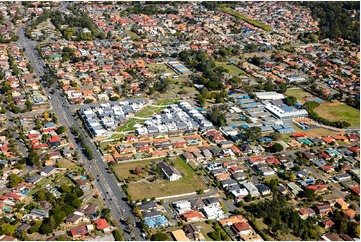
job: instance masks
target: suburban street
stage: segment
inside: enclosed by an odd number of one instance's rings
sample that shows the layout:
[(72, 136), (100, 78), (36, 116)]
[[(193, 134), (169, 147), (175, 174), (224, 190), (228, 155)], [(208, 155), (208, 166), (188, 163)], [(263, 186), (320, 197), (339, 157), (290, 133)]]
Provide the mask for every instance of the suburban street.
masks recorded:
[[(67, 128), (66, 134), (73, 146), (81, 148), (77, 144), (70, 130), (70, 126), (75, 126), (80, 132), (86, 140), (93, 153), (94, 159), (89, 161), (82, 152), (79, 152), (80, 158), (80, 162), (83, 163), (85, 169), (95, 177), (94, 182), (100, 193), (100, 195), (104, 200), (106, 205), (110, 208), (112, 216), (116, 221), (123, 221), (126, 219), (130, 221), (131, 225), (135, 225), (136, 219), (132, 212), (131, 207), (124, 201), (125, 197), (123, 192), (117, 184), (115, 177), (110, 175), (106, 169), (107, 166), (104, 162), (96, 147), (91, 139), (81, 126), (75, 119), (71, 110), (64, 97), (62, 97), (57, 91), (53, 94), (49, 93), (51, 88), (44, 87), (46, 94), (51, 97), (49, 101), (61, 124)], [(20, 26), (17, 31), (19, 38), (17, 44), (25, 49), (25, 53), (38, 77), (41, 78), (44, 74), (44, 64), (37, 52), (33, 42), (26, 38), (24, 26)], [(123, 233), (123, 240), (142, 240), (140, 229), (134, 226), (133, 233), (135, 234)], [(118, 223), (118, 226), (123, 232), (125, 227), (125, 223)], [(63, 1), (62, 8), (67, 3)]]

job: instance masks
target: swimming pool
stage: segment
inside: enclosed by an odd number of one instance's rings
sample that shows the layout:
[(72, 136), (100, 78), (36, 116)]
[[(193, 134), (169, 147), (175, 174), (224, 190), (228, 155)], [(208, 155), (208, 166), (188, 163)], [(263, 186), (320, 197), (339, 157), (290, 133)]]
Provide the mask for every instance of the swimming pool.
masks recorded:
[(22, 193), (22, 195), (27, 195), (29, 191), (30, 190), (24, 190)]
[(86, 176), (82, 175), (78, 177), (82, 178), (80, 179), (86, 179)]
[(11, 210), (11, 208), (7, 207), (5, 207), (2, 209), (6, 212), (10, 212)]
[(317, 97), (315, 97), (314, 100), (319, 103), (323, 103), (324, 101), (321, 99)]

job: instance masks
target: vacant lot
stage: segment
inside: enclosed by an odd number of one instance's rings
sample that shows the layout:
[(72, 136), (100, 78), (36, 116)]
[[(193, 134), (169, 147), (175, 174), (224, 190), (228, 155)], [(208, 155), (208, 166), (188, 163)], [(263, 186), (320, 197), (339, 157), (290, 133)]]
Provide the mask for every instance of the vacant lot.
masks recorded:
[(140, 166), (143, 170), (144, 171), (146, 166), (150, 163), (155, 160), (160, 160), (158, 159), (151, 159), (147, 160), (135, 161), (133, 162), (121, 163), (113, 165), (112, 167), (117, 177), (121, 180), (123, 180), (129, 178), (129, 177), (133, 179), (138, 180), (142, 179), (143, 177), (147, 175), (145, 172), (141, 175), (139, 176), (135, 174), (133, 172), (136, 167)]
[(313, 95), (307, 92), (302, 89), (298, 88), (291, 88), (293, 89), (289, 89), (286, 91), (286, 95), (288, 96), (292, 96), (296, 97), (298, 102), (301, 104), (302, 104), (306, 103), (306, 99), (305, 101), (304, 97), (309, 96), (313, 96)]
[(221, 66), (229, 71), (229, 74), (233, 76), (246, 75), (246, 73), (242, 70), (236, 66), (227, 62), (215, 62), (216, 66)]
[(360, 110), (354, 108), (343, 103), (336, 101), (335, 101), (331, 103), (325, 103), (319, 104), (321, 105), (313, 110), (319, 115), (319, 116), (331, 121), (340, 121), (338, 120), (350, 122), (352, 128), (358, 128), (360, 125)]
[(136, 113), (134, 118), (132, 118), (128, 119), (124, 125), (117, 129), (118, 132), (122, 132), (131, 131), (135, 129), (135, 125), (141, 123), (142, 123), (157, 113), (163, 110), (167, 105), (175, 103), (180, 99), (171, 99), (169, 100), (160, 100), (155, 103), (152, 105), (144, 107), (143, 109)]
[(196, 174), (181, 158), (177, 157), (177, 159), (173, 162), (175, 163), (174, 167), (181, 173), (183, 177), (180, 180), (171, 182), (166, 180), (160, 180), (155, 183), (144, 182), (133, 184), (129, 184), (128, 191), (134, 201), (135, 200), (146, 198), (159, 197), (195, 192), (200, 189), (206, 190), (208, 188), (200, 178)]
[(60, 167), (58, 168), (62, 168), (75, 169), (79, 167), (73, 162), (69, 160), (65, 159), (60, 159), (57, 163), (57, 165)]
[[(303, 133), (308, 134), (306, 135), (310, 137), (314, 137), (329, 136), (338, 135), (341, 133), (339, 132), (338, 132), (330, 130), (323, 128), (316, 128), (307, 130), (303, 130), (297, 127), (296, 125), (292, 124), (291, 123), (292, 128), (294, 128), (295, 129), (297, 133)], [(286, 135), (284, 136), (288, 136), (290, 135)]]
[(166, 73), (170, 73), (175, 74), (174, 71), (167, 66), (163, 63), (158, 63), (160, 64), (146, 64), (146, 68), (147, 66), (148, 68), (151, 72), (156, 74), (161, 73), (159, 74)]

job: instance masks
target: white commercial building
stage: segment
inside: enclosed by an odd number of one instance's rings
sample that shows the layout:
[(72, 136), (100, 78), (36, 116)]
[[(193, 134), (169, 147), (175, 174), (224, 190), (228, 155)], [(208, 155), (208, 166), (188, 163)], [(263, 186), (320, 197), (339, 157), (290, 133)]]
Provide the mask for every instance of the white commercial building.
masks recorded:
[(294, 109), (294, 108), (289, 106), (281, 107), (273, 105), (274, 104), (267, 103), (265, 106), (266, 109), (275, 116), (280, 119), (295, 118), (307, 117), (308, 115), (307, 111), (304, 109)]
[(284, 95), (276, 92), (255, 92), (255, 96), (256, 95), (258, 99), (263, 100), (280, 100), (285, 98)]

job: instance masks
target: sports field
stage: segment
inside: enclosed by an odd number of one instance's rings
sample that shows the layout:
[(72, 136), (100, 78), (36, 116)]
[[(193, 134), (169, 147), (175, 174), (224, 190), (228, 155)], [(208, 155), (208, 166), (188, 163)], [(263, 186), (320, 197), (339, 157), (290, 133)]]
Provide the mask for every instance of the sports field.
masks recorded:
[(347, 105), (338, 101), (335, 101), (331, 103), (324, 102), (326, 103), (319, 104), (321, 105), (313, 110), (319, 115), (319, 116), (331, 121), (346, 121), (350, 123), (352, 128), (358, 128), (360, 125), (360, 110), (357, 109)]

